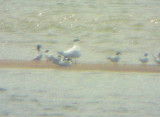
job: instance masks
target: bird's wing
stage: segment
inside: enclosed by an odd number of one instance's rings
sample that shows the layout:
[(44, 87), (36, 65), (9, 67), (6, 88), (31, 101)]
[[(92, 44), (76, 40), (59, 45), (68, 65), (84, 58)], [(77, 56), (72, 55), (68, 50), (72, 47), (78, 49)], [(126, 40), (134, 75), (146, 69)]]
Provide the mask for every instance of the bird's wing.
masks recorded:
[(71, 48), (65, 51), (58, 51), (56, 52), (60, 55), (67, 56), (71, 54), (75, 51), (74, 48)]
[(142, 62), (147, 62), (148, 60), (148, 58), (140, 58), (139, 60)]
[(59, 55), (63, 55), (64, 57), (73, 58), (80, 57), (81, 55), (79, 48), (80, 47), (74, 46), (73, 47), (65, 51), (61, 51), (57, 52)]
[(71, 53), (76, 50), (78, 49), (74, 46), (73, 47), (68, 49), (69, 50), (64, 51), (64, 53)]
[(117, 55), (117, 57), (110, 57), (106, 58), (114, 62), (116, 62), (120, 59)]

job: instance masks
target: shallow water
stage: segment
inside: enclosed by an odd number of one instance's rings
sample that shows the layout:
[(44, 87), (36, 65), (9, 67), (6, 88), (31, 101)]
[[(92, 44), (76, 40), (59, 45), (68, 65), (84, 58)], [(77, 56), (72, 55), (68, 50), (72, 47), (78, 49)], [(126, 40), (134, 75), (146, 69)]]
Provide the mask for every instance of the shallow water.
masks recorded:
[[(108, 0), (104, 0), (100, 1), (96, 0), (93, 1), (83, 0), (49, 1), (50, 0), (44, 1), (40, 0), (36, 1), (24, 1), (20, 0), (12, 1), (5, 1), (1, 0), (0, 11), (1, 16), (0, 19), (0, 59), (32, 59), (36, 54), (35, 46), (38, 44), (42, 44), (44, 47), (44, 49), (49, 49), (56, 55), (56, 51), (65, 50), (71, 47), (73, 39), (78, 38), (82, 41), (81, 48), (83, 55), (78, 61), (85, 62), (103, 62), (110, 63), (105, 58), (108, 56), (113, 56), (117, 50), (122, 52), (121, 59), (121, 64), (139, 64), (138, 58), (142, 56), (145, 52), (149, 52), (150, 58), (152, 58), (152, 53), (156, 55), (159, 51), (160, 24), (159, 21), (160, 13), (159, 9), (160, 3), (158, 0), (143, 0), (139, 1), (123, 0), (116, 0), (112, 1)], [(150, 64), (154, 64), (152, 59), (149, 63)]]
[[(44, 0), (25, 1), (21, 0), (8, 1), (0, 0), (0, 55), (0, 59), (32, 60), (37, 55), (36, 48), (35, 50), (37, 44), (42, 44), (44, 50), (49, 48), (54, 55), (57, 51), (64, 50), (72, 46), (72, 40), (78, 38), (82, 41), (81, 45), (82, 57), (77, 61), (80, 63), (110, 63), (105, 58), (108, 56), (113, 56), (117, 50), (122, 52), (120, 64), (140, 64), (138, 60), (145, 52), (149, 53), (150, 60), (148, 64), (155, 64), (152, 59), (152, 54), (156, 55), (160, 49), (159, 43), (160, 31), (160, 0), (116, 0), (112, 1), (108, 0), (93, 0), (92, 2), (88, 0), (51, 0), (42, 1)], [(160, 74), (106, 72), (85, 72), (63, 71), (44, 69), (39, 70), (31, 69), (0, 69), (0, 109), (0, 116), (42, 116), (65, 117), (107, 117), (135, 117), (139, 116), (144, 117), (159, 117), (160, 105), (160, 94), (159, 96), (160, 82), (159, 80)]]
[(1, 116), (42, 116), (65, 117), (99, 117), (99, 116), (103, 117), (107, 116), (114, 117), (125, 117), (132, 116), (136, 117), (139, 116), (143, 117), (160, 116), (160, 96), (159, 92), (160, 86), (160, 79), (159, 81), (160, 74), (148, 74), (108, 72), (70, 72), (51, 70), (16, 69), (3, 69), (0, 73), (0, 87), (6, 90), (0, 91), (1, 96), (0, 97), (1, 104), (0, 105), (1, 108), (0, 113)]

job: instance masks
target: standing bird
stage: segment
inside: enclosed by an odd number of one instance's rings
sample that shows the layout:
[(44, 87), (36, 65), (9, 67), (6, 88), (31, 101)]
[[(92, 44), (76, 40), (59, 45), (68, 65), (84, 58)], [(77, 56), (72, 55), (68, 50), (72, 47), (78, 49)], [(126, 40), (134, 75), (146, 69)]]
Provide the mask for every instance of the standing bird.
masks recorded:
[(75, 60), (75, 64), (76, 62), (76, 58), (79, 58), (81, 55), (79, 44), (80, 40), (79, 39), (74, 39), (76, 40), (73, 40), (74, 43), (73, 47), (65, 51), (58, 51), (57, 53), (65, 58), (74, 58)]
[(117, 52), (115, 57), (107, 57), (107, 59), (114, 63), (117, 63), (120, 59), (119, 55), (121, 54), (119, 51)]
[(43, 55), (42, 51), (41, 53), (41, 48), (42, 46), (41, 45), (37, 45), (37, 48), (36, 48), (38, 52), (38, 56), (33, 59), (33, 61), (40, 61), (42, 59)]
[(149, 53), (145, 53), (144, 56), (144, 57), (139, 58), (139, 61), (144, 64), (148, 62), (149, 61), (148, 54)]

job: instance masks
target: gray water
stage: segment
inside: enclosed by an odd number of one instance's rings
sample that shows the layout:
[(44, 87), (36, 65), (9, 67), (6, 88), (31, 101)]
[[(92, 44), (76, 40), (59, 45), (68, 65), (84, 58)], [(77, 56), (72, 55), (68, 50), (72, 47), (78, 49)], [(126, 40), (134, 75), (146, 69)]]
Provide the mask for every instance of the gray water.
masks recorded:
[(41, 70), (23, 69), (19, 70), (9, 69), (3, 69), (0, 73), (0, 86), (4, 89), (0, 91), (0, 109), (1, 107), (0, 114), (2, 116), (13, 116), (18, 117), (27, 116), (33, 116), (72, 117), (107, 117), (105, 116), (114, 117), (160, 117), (160, 96), (159, 92), (160, 88), (159, 82), (160, 84), (160, 74), (149, 74), (131, 73), (97, 72), (70, 72), (51, 70)]
[[(71, 0), (61, 1), (63, 0), (51, 1), (50, 0), (44, 1), (39, 0), (37, 1), (30, 1), (16, 0), (12, 1), (1, 1), (0, 10), (0, 59), (32, 59), (36, 54), (35, 46), (38, 44), (42, 44), (44, 47), (44, 49), (50, 49), (56, 55), (56, 51), (65, 50), (71, 47), (73, 39), (78, 38), (82, 41), (81, 48), (83, 55), (78, 61), (85, 62), (90, 62), (94, 63), (99, 62), (109, 62), (104, 59), (108, 56), (113, 56), (117, 50), (122, 52), (122, 57), (121, 63), (130, 64), (139, 64), (137, 59), (142, 56), (147, 51), (152, 59), (152, 54), (156, 55), (159, 51), (160, 47), (159, 48), (160, 26), (159, 20), (160, 14), (160, 4), (159, 0), (135, 0), (137, 1), (129, 0), (116, 0), (112, 1), (108, 0), (102, 0), (100, 1), (96, 0), (92, 1), (82, 0)], [(152, 60), (148, 64), (154, 64)]]
[[(106, 57), (114, 55), (117, 50), (122, 52), (120, 64), (140, 64), (138, 60), (145, 52), (148, 52), (150, 60), (148, 64), (155, 64), (152, 59), (152, 55), (156, 55), (160, 49), (159, 43), (160, 31), (160, 0), (113, 0), (95, 0), (91, 1), (87, 0), (51, 0), (44, 1), (40, 0), (27, 0), (29, 1), (19, 0), (10, 1), (6, 0), (0, 0), (0, 59), (32, 60), (37, 54), (36, 49), (36, 44), (42, 44), (44, 50), (49, 49), (55, 55), (56, 51), (65, 50), (71, 47), (73, 39), (78, 38), (82, 41), (81, 45), (82, 57), (78, 59), (78, 63), (106, 63), (111, 64), (106, 59)], [(154, 117), (160, 117), (160, 96), (159, 92), (160, 88), (159, 74), (140, 73), (96, 72), (86, 71), (82, 72), (49, 70), (31, 69), (4, 69), (0, 68), (0, 116), (19, 117), (37, 116), (68, 117)]]

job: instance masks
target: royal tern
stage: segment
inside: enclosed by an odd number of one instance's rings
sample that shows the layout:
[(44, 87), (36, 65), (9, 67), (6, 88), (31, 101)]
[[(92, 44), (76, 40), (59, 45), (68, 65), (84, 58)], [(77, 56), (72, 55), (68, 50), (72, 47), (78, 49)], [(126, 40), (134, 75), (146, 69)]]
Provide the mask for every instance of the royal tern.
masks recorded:
[(65, 51), (58, 51), (57, 53), (62, 56), (64, 56), (64, 58), (74, 58), (75, 60), (75, 64), (76, 62), (76, 58), (79, 58), (81, 55), (79, 44), (80, 40), (78, 39), (76, 39), (73, 41), (74, 43), (73, 47)]

